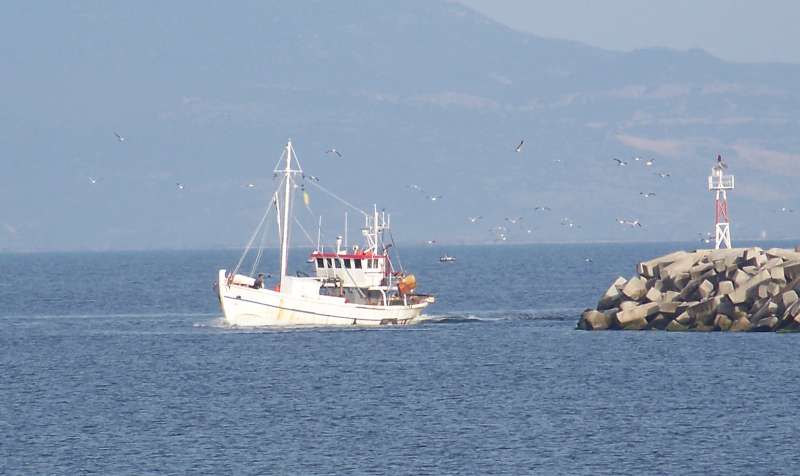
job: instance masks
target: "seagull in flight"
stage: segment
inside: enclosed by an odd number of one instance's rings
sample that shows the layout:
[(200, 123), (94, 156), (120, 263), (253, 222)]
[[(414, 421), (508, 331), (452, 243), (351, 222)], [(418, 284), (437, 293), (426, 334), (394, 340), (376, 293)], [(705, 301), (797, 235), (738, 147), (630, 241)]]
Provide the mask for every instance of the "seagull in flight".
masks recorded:
[(176, 187), (178, 190), (182, 190), (184, 189), (184, 185), (182, 183), (178, 182), (176, 182)]
[(439, 200), (442, 199), (442, 195), (426, 195), (426, 198), (430, 200), (430, 201), (434, 201), (434, 202)]
[(481, 215), (472, 217), (474, 216), (467, 217), (468, 219), (471, 223), (475, 223), (484, 217), (480, 216)]
[(617, 158), (613, 158), (612, 160), (616, 161), (618, 166), (627, 166), (628, 164), (628, 162), (622, 160)]
[(661, 178), (668, 178), (671, 176), (670, 173), (662, 172), (658, 172), (657, 175)]
[(785, 207), (781, 207), (778, 211), (779, 212), (786, 213), (784, 212), (793, 213), (794, 211), (794, 209), (789, 208)]
[(524, 144), (524, 140), (521, 140), (519, 144), (516, 146), (515, 151), (519, 153), (520, 151), (521, 153)]
[(652, 166), (654, 164), (655, 160), (656, 159), (649, 159), (644, 162), (645, 167), (646, 166)]
[(561, 221), (561, 225), (570, 228), (581, 228), (581, 226), (573, 222), (570, 218), (566, 217), (563, 217)]
[(522, 220), (523, 220), (523, 217), (519, 217), (513, 218), (506, 217), (505, 220), (512, 224), (516, 224)]
[(119, 142), (123, 142), (125, 141), (125, 137), (121, 136), (120, 134), (115, 131), (114, 134)]
[(424, 191), (423, 190), (419, 185), (415, 184), (411, 184), (406, 186), (408, 189), (420, 192)]
[(325, 154), (330, 154), (332, 153), (336, 155), (340, 158), (342, 158), (342, 154), (336, 149), (334, 148), (333, 148), (326, 150)]
[(629, 220), (618, 218), (617, 221), (619, 224), (626, 225), (632, 227), (642, 227), (642, 225), (639, 220)]
[(652, 192), (640, 192), (639, 194), (644, 198), (648, 198), (652, 197), (656, 195), (656, 193)]
[(534, 211), (552, 211), (552, 209), (550, 207), (546, 206), (536, 206), (534, 209)]
[(428, 240), (425, 242), (429, 245), (432, 245), (437, 243), (437, 241), (435, 240)]
[(89, 178), (88, 176), (88, 180), (92, 183), (90, 184), (95, 184), (97, 183), (97, 179), (90, 176)]
[(584, 258), (584, 262), (589, 263), (593, 263), (593, 260), (592, 259), (587, 257), (588, 258)]

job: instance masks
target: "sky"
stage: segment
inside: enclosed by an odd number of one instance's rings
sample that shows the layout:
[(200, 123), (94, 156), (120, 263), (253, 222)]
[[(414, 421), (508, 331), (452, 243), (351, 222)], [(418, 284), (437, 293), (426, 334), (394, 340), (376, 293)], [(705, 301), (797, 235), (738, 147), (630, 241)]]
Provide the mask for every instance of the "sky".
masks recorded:
[(723, 59), (739, 62), (777, 62), (800, 63), (800, 30), (796, 27), (800, 12), (800, 3), (792, 0), (764, 0), (760, 1), (738, 0), (660, 0), (656, 1), (624, 0), (597, 1), (593, 0), (561, 0), (557, 2), (536, 0), (458, 0), (462, 3), (510, 27), (540, 36), (574, 40), (602, 48), (625, 51), (658, 46), (684, 50), (694, 48), (701, 48)]

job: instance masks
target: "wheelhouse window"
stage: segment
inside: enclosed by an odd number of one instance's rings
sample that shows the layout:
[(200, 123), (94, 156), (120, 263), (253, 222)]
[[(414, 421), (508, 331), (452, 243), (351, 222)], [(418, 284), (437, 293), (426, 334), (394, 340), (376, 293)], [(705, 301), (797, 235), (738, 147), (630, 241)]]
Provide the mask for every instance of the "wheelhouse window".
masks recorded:
[(326, 260), (327, 264), (327, 268), (331, 269), (333, 266), (332, 260), (331, 258), (327, 258)]
[(372, 262), (372, 267), (374, 268), (378, 268), (378, 261), (377, 259), (373, 259)]
[(317, 267), (320, 268), (324, 268), (324, 259), (322, 258), (318, 258), (316, 259)]
[(335, 268), (341, 268), (342, 266), (342, 264), (341, 259), (336, 258), (335, 260), (334, 258)]
[(362, 260), (360, 259), (355, 259), (353, 260), (354, 268), (358, 269), (362, 269)]
[(345, 260), (344, 258), (344, 267), (348, 269), (352, 268), (351, 267), (351, 259), (346, 258)]
[(371, 259), (367, 259), (366, 261), (365, 259), (367, 266), (367, 268), (370, 269), (372, 268), (372, 261)]

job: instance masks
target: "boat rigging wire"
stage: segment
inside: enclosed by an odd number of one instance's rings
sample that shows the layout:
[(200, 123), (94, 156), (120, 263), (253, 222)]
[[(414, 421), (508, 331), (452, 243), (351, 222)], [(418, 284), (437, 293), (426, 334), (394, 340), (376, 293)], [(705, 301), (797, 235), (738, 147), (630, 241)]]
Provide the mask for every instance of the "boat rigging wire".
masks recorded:
[[(253, 277), (260, 262), (262, 257), (270, 227), (271, 222), (267, 221), (265, 226), (261, 234), (261, 239), (258, 250), (250, 271), (250, 276)], [(273, 200), (271, 203), (270, 208), (272, 207), (272, 203), (277, 203), (277, 192), (273, 196)]]
[(353, 205), (347, 201), (343, 199), (316, 182), (308, 182), (312, 185), (318, 188), (322, 191), (343, 204), (360, 213), (365, 217), (369, 217), (369, 214), (363, 210)]
[(402, 273), (405, 274), (404, 266), (403, 266), (400, 255), (399, 249), (396, 244), (392, 233), (391, 229), (392, 228), (388, 229), (389, 235), (391, 242), (392, 247), (395, 251), (395, 253), (397, 257), (397, 261), (399, 266)]
[(262, 229), (263, 225), (274, 205), (276, 205), (274, 198), (266, 209), (258, 225), (254, 231), (246, 245), (242, 254), (233, 271), (232, 276), (235, 276), (238, 272), (249, 251), (252, 247), (253, 243), (258, 235), (259, 231)]

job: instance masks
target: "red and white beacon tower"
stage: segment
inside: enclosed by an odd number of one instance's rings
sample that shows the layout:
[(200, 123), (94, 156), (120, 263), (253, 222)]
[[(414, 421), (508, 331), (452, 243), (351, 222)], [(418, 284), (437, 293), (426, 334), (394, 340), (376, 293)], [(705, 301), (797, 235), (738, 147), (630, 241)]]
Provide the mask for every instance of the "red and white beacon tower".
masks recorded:
[(716, 165), (712, 168), (712, 172), (708, 179), (708, 190), (715, 192), (715, 249), (726, 248), (731, 248), (730, 222), (728, 212), (727, 190), (734, 190), (734, 176), (725, 174), (727, 166), (719, 154)]

